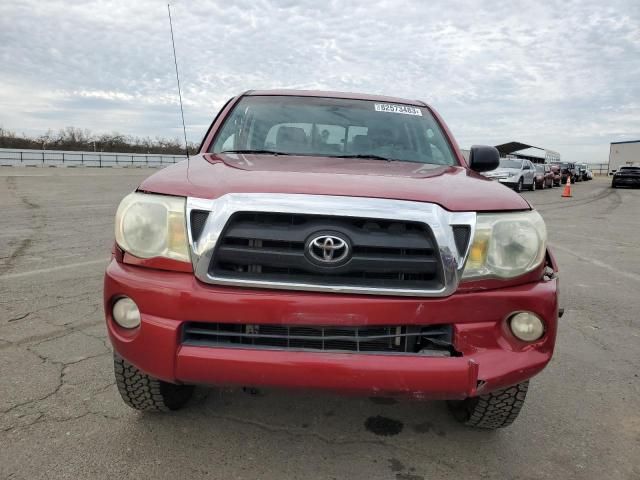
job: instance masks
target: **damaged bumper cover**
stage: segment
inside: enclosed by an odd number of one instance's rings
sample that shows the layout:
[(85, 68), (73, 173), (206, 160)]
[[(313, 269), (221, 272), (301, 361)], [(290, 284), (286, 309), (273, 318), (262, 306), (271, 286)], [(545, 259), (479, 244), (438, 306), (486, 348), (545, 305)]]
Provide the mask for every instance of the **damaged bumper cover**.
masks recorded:
[[(443, 298), (380, 297), (303, 292), (288, 292), (216, 286), (201, 283), (190, 273), (163, 271), (122, 264), (113, 259), (105, 275), (105, 308), (110, 339), (117, 353), (149, 375), (169, 382), (226, 386), (254, 386), (319, 389), (366, 395), (397, 395), (428, 399), (462, 399), (522, 382), (540, 372), (552, 358), (558, 314), (557, 293), (557, 277), (511, 287), (456, 294)], [(460, 356), (436, 357), (418, 354), (391, 355), (364, 353), (323, 352), (233, 347), (197, 346), (183, 343), (183, 327), (188, 322), (197, 322), (317, 326), (427, 325), (452, 325), (454, 347)], [(517, 311), (531, 311), (544, 320), (545, 335), (535, 343), (526, 344), (516, 339), (509, 331), (508, 318)], [(111, 304), (120, 296), (132, 297), (140, 309), (143, 318), (139, 328), (132, 330), (121, 329), (111, 318)]]

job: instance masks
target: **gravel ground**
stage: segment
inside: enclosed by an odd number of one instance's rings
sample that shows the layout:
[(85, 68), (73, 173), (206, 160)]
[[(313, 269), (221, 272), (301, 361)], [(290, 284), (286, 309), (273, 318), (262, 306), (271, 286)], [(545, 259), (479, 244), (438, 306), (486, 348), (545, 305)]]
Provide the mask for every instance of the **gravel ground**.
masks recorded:
[[(522, 193), (543, 213), (561, 269), (561, 300), (567, 312), (561, 320), (556, 355), (547, 369), (532, 381), (526, 405), (514, 426), (497, 432), (473, 431), (457, 425), (441, 402), (401, 402), (297, 392), (199, 389), (189, 409), (166, 415), (142, 414), (125, 407), (114, 384), (111, 351), (103, 321), (101, 298), (102, 276), (113, 238), (113, 217), (119, 199), (153, 171), (142, 169), (104, 169), (0, 168), (0, 379), (0, 477), (13, 479), (70, 478), (379, 479), (412, 480), (452, 478), (549, 479), (640, 479), (640, 254), (640, 190), (612, 190), (605, 178), (575, 185), (573, 199), (561, 199), (561, 189)], [(378, 416), (388, 419), (393, 428), (376, 434), (369, 429)]]

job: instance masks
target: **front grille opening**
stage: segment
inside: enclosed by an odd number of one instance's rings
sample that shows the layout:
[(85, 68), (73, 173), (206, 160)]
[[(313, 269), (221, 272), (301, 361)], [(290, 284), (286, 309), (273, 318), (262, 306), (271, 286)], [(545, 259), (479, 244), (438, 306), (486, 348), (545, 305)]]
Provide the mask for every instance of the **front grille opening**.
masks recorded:
[(456, 245), (459, 255), (463, 256), (466, 252), (470, 238), (470, 234), (471, 230), (469, 225), (455, 225), (451, 228), (453, 229), (454, 241)]
[(206, 223), (209, 213), (208, 211), (200, 210), (191, 210), (190, 216), (191, 234), (193, 241), (197, 241), (202, 233)]
[(187, 322), (183, 328), (182, 343), (186, 345), (208, 347), (308, 350), (313, 351), (362, 353), (388, 353), (433, 356), (462, 356), (455, 349), (452, 342), (452, 325), (404, 326), (373, 326), (359, 327), (325, 326), (269, 325), (195, 322)]
[[(443, 287), (442, 271), (434, 237), (429, 227), (423, 223), (406, 221), (308, 215), (253, 212), (238, 212), (231, 217), (220, 237), (208, 272), (215, 278), (316, 285), (438, 290)], [(320, 232), (337, 232), (349, 239), (352, 253), (351, 260), (337, 267), (324, 266), (311, 262), (305, 254), (305, 242), (314, 234)]]

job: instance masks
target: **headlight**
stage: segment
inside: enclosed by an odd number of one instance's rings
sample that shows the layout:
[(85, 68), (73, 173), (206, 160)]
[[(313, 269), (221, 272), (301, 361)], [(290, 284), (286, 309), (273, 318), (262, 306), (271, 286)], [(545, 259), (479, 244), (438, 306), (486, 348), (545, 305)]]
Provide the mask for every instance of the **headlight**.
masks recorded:
[(116, 241), (123, 250), (139, 258), (163, 257), (186, 262), (190, 261), (186, 229), (185, 212), (185, 199), (181, 197), (175, 197), (149, 194), (133, 193), (122, 200), (116, 213), (115, 232)]
[(535, 211), (492, 214), (478, 214), (475, 233), (463, 274), (464, 279), (483, 277), (513, 278), (531, 271), (538, 267), (544, 259), (547, 235), (545, 225), (539, 213)]

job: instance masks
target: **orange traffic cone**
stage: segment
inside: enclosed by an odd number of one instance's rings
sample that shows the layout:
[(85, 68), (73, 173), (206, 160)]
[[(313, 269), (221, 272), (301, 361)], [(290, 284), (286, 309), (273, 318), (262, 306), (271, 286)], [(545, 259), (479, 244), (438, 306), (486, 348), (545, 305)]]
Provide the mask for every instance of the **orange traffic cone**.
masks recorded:
[(570, 178), (568, 175), (567, 180), (564, 190), (562, 194), (562, 197), (572, 197), (571, 190)]

